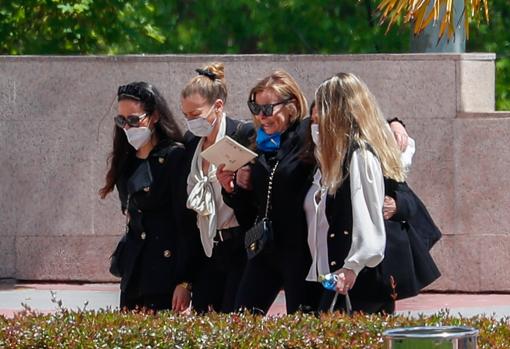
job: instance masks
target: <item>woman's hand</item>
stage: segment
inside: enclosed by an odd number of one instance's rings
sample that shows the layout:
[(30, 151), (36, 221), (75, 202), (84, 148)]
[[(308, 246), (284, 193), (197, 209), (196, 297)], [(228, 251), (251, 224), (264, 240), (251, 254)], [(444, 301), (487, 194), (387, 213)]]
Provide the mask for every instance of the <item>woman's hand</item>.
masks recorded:
[(251, 168), (248, 164), (237, 171), (236, 180), (237, 185), (246, 190), (250, 190), (252, 189), (251, 178)]
[(234, 182), (235, 172), (226, 170), (224, 170), (225, 164), (221, 164), (217, 169), (216, 176), (221, 185), (227, 193), (232, 193), (234, 189)]
[(395, 200), (391, 197), (389, 196), (385, 196), (384, 200), (383, 209), (383, 216), (385, 220), (387, 220), (391, 218), (396, 213), (397, 209)]
[(394, 121), (390, 123), (390, 127), (393, 133), (398, 146), (401, 152), (404, 152), (407, 147), (408, 143), (408, 134), (405, 128), (401, 123), (397, 121)]
[(189, 307), (191, 299), (191, 294), (189, 290), (181, 284), (180, 284), (175, 287), (172, 300), (172, 310), (178, 312), (184, 312)]
[(342, 295), (346, 295), (349, 290), (354, 286), (356, 279), (356, 274), (350, 269), (345, 268), (341, 268), (334, 273), (338, 275), (338, 277), (336, 285), (336, 291)]

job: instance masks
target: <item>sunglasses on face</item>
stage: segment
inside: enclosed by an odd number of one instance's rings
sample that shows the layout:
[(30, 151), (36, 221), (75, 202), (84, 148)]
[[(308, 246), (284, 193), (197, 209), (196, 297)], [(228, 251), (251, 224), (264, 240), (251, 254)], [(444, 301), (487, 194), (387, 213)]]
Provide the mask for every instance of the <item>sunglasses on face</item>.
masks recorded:
[(266, 104), (262, 105), (258, 104), (253, 100), (248, 100), (248, 105), (249, 109), (253, 115), (258, 115), (262, 112), (264, 116), (268, 117), (273, 115), (274, 109), (275, 106), (288, 103), (293, 98), (289, 98), (280, 102), (271, 104)]
[(130, 115), (125, 117), (121, 115), (114, 116), (114, 120), (117, 127), (124, 128), (127, 124), (131, 127), (139, 127), (141, 121), (146, 117), (147, 117), (147, 113), (143, 113), (145, 114), (137, 115)]

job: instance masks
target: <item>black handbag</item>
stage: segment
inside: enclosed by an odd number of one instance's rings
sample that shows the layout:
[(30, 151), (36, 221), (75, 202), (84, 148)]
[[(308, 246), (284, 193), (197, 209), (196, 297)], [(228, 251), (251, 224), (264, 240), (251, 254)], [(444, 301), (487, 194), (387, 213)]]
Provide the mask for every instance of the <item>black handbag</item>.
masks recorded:
[(109, 271), (113, 276), (118, 277), (122, 277), (122, 269), (120, 259), (121, 261), (121, 255), (124, 249), (127, 237), (127, 234), (124, 234), (119, 241), (115, 249), (110, 258), (110, 266)]
[(248, 259), (252, 259), (263, 251), (268, 249), (268, 245), (272, 242), (273, 238), (272, 222), (269, 220), (268, 215), (269, 210), (273, 179), (279, 161), (278, 160), (270, 173), (267, 194), (265, 214), (261, 220), (257, 220), (253, 227), (250, 228), (245, 234), (245, 247)]

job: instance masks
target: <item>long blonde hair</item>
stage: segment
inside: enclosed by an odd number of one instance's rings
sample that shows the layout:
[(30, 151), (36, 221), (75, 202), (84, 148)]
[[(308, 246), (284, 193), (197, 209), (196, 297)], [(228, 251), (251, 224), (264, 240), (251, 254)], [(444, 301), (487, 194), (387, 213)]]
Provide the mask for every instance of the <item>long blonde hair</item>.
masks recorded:
[[(293, 123), (294, 121), (303, 119), (306, 115), (307, 111), (307, 101), (301, 89), (296, 81), (288, 72), (281, 70), (275, 70), (273, 73), (259, 81), (251, 90), (249, 96), (249, 100), (254, 100), (257, 93), (259, 93), (267, 89), (274, 91), (274, 93), (283, 99), (293, 98), (293, 101), (285, 105), (284, 108), (289, 108), (291, 117), (290, 118), (290, 123)], [(256, 127), (261, 127), (255, 117), (253, 117), (253, 121)]]
[(319, 145), (314, 152), (321, 168), (322, 180), (331, 194), (335, 193), (345, 178), (343, 165), (349, 150), (357, 142), (365, 153), (368, 143), (381, 163), (383, 175), (400, 182), (405, 180), (405, 176), (400, 159), (400, 153), (395, 140), (379, 108), (375, 98), (366, 85), (355, 75), (348, 73), (339, 73), (324, 81), (318, 88), (315, 95), (319, 118)]
[(187, 84), (181, 92), (181, 98), (183, 99), (194, 94), (198, 94), (207, 100), (207, 101), (211, 106), (217, 99), (221, 99), (225, 105), (227, 98), (227, 90), (224, 71), (224, 63), (211, 63), (206, 65), (200, 69), (197, 69), (198, 75), (192, 78)]

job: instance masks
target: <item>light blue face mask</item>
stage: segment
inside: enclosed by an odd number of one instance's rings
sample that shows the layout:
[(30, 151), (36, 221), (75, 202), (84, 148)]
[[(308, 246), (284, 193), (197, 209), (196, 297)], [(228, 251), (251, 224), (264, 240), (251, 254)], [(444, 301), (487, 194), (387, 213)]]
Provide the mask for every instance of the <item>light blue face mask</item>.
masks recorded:
[(258, 149), (265, 152), (270, 152), (277, 151), (280, 147), (281, 133), (277, 132), (271, 134), (267, 134), (262, 128), (259, 128), (257, 132), (257, 136), (256, 140), (257, 148)]
[(191, 120), (186, 120), (189, 131), (198, 137), (207, 137), (211, 132), (217, 120), (217, 117), (211, 125), (207, 120), (207, 118), (215, 106), (213, 105), (207, 113)]

